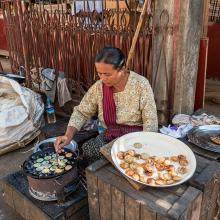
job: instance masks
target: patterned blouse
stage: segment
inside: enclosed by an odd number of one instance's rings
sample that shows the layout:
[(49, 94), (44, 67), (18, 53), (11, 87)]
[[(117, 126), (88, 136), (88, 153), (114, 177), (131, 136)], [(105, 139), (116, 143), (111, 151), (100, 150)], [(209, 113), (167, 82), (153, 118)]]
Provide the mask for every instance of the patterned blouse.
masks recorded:
[[(158, 127), (158, 123), (156, 107), (152, 90), (148, 80), (144, 77), (134, 72), (130, 71), (130, 73), (124, 91), (116, 93), (114, 93), (114, 97), (116, 108), (116, 120), (117, 124), (133, 125), (137, 125), (142, 126), (144, 131), (157, 131)], [(102, 87), (102, 81), (98, 80), (87, 92), (81, 101), (79, 105), (75, 107), (70, 119), (68, 126), (73, 126), (79, 131), (85, 122), (97, 113), (98, 113), (98, 117), (104, 127), (106, 127), (103, 116), (103, 107), (102, 100), (103, 96)]]

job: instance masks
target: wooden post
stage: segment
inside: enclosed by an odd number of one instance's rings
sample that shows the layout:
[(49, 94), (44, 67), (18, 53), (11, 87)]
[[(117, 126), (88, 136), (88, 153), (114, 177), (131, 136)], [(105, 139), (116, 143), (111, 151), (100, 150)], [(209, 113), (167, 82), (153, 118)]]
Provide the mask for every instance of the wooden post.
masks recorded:
[(203, 36), (200, 40), (200, 44), (199, 61), (196, 86), (195, 102), (194, 106), (194, 110), (196, 110), (200, 108), (204, 108), (205, 95), (206, 79), (207, 62), (208, 50), (208, 46), (209, 40), (207, 36), (208, 30), (209, 9), (209, 7), (210, 1), (204, 1), (203, 5), (203, 31), (202, 36)]
[(210, 1), (204, 1), (203, 4), (203, 8), (204, 6), (203, 11), (203, 37), (207, 37), (208, 29), (209, 12)]
[(26, 77), (27, 87), (31, 88), (30, 75), (30, 68), (28, 62), (28, 55), (27, 46), (24, 34), (25, 30), (23, 22), (22, 14), (23, 12), (22, 7), (21, 0), (16, 0), (17, 11), (19, 20), (20, 31), (22, 43), (22, 47), (24, 59), (24, 63), (26, 72), (26, 76), (24, 77)]
[(126, 66), (129, 70), (130, 63), (133, 57), (137, 41), (142, 25), (145, 17), (146, 11), (147, 13), (148, 0), (145, 0), (141, 14), (139, 20), (134, 36), (132, 40), (132, 44), (129, 52), (126, 64)]
[[(198, 67), (200, 39), (202, 35), (203, 5), (204, 0), (186, 0), (182, 1), (176, 0), (163, 0), (165, 1), (155, 0), (154, 5), (155, 5), (154, 12), (154, 27), (158, 27), (159, 32), (153, 34), (153, 77), (156, 73), (159, 56), (161, 40), (163, 36), (160, 30), (160, 17), (161, 13), (165, 8), (169, 13), (169, 22), (165, 50), (166, 60), (164, 57), (161, 61), (158, 72), (159, 74), (157, 86), (157, 91), (155, 94), (155, 98), (160, 109), (164, 110), (162, 107), (166, 100), (164, 96), (166, 87), (164, 77), (164, 67), (166, 62), (169, 79), (172, 85), (172, 110), (171, 108), (172, 114), (176, 114), (181, 113), (190, 114), (194, 111), (194, 107), (197, 73)], [(179, 8), (178, 16), (179, 16), (178, 22), (175, 22), (176, 19), (175, 8)]]

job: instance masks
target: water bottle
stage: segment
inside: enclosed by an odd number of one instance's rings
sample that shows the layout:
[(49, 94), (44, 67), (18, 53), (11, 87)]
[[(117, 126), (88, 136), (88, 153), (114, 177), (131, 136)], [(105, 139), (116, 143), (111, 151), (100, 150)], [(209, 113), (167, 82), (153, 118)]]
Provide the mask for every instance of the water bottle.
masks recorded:
[(54, 106), (53, 106), (51, 101), (49, 97), (47, 99), (46, 107), (47, 121), (49, 124), (55, 123), (56, 122), (56, 118)]
[(101, 121), (98, 121), (98, 133), (100, 134), (105, 132), (105, 129), (102, 125)]

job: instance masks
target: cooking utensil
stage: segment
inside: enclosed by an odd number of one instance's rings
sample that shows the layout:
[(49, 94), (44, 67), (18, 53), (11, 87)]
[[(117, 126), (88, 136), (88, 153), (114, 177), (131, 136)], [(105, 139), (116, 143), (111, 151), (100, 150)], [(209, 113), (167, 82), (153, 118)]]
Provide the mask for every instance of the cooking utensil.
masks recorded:
[(203, 125), (205, 126), (201, 126), (195, 127), (189, 131), (188, 135), (188, 141), (196, 145), (201, 148), (211, 151), (215, 152), (220, 153), (220, 145), (213, 143), (210, 139), (211, 136), (218, 136), (220, 131), (220, 125)]
[[(54, 148), (54, 144), (56, 140), (56, 137), (52, 137), (54, 138), (49, 138), (40, 142), (36, 144), (34, 149), (34, 153), (41, 150), (45, 150), (49, 148)], [(72, 140), (69, 145), (67, 145), (63, 148), (65, 149), (69, 149), (71, 151), (76, 153), (78, 158), (79, 154), (79, 151), (77, 143), (73, 140)]]
[[(115, 141), (111, 150), (111, 155), (114, 163), (121, 173), (125, 175), (133, 180), (145, 185), (156, 187), (169, 187), (178, 185), (186, 181), (191, 178), (195, 171), (196, 167), (196, 160), (194, 154), (188, 146), (182, 142), (176, 139), (166, 135), (158, 133), (152, 132), (134, 132), (125, 135), (119, 138)], [(145, 153), (151, 156), (159, 156), (168, 157), (176, 155), (181, 155), (179, 154), (185, 155), (188, 161), (188, 172), (182, 175), (182, 180), (169, 185), (152, 185), (138, 181), (127, 175), (126, 175), (124, 170), (120, 166), (121, 160), (117, 157), (118, 151), (126, 151), (130, 149), (135, 150), (138, 154)], [(133, 147), (133, 143), (140, 143), (144, 146), (139, 149)]]
[[(52, 171), (49, 173), (43, 173), (40, 171), (36, 171), (35, 167), (34, 169), (34, 164), (35, 164), (37, 159), (42, 158), (43, 158), (46, 156), (50, 156), (50, 155), (55, 153), (54, 147), (43, 151), (39, 151), (35, 153), (32, 154), (23, 164), (23, 170), (26, 175), (36, 179), (46, 179), (56, 177), (68, 172), (69, 172), (69, 170), (65, 170), (61, 173), (59, 174)], [(73, 153), (73, 155), (72, 157), (67, 159), (69, 164), (73, 167), (77, 166), (76, 165), (76, 161), (78, 157), (77, 154), (76, 154), (68, 149), (66, 149), (65, 148), (64, 153), (69, 152)], [(62, 152), (60, 155), (64, 155)]]
[[(71, 164), (71, 169), (67, 170), (63, 169), (62, 173), (56, 173), (56, 170), (52, 171), (51, 169), (49, 173), (45, 173), (38, 171), (35, 167), (37, 160), (42, 159), (45, 160), (38, 163), (42, 163), (47, 160), (49, 160), (45, 158), (50, 155), (52, 159), (55, 152), (54, 148), (50, 148), (48, 149), (39, 151), (32, 154), (23, 164), (23, 170), (27, 177), (29, 185), (29, 191), (32, 196), (37, 199), (45, 201), (52, 201), (57, 200), (65, 192), (65, 188), (68, 184), (77, 179), (78, 175), (77, 168), (77, 159), (78, 157), (76, 153), (68, 149), (64, 149), (64, 153), (61, 153), (60, 156), (66, 155), (65, 159), (66, 161), (66, 166)], [(70, 153), (73, 155), (67, 157), (66, 153)], [(68, 192), (74, 189), (68, 188)]]

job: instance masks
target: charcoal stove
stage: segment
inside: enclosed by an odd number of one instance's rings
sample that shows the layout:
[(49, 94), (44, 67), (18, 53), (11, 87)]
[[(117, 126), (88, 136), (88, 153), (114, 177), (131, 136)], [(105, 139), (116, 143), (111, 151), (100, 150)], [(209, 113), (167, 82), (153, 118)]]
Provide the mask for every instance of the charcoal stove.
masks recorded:
[[(32, 196), (29, 191), (29, 184), (27, 179), (27, 175), (22, 170), (4, 177), (2, 180), (3, 184), (3, 197), (4, 201), (15, 210), (25, 219), (39, 220), (40, 219), (50, 220), (71, 219), (80, 219), (84, 217), (83, 219), (87, 219), (88, 213), (87, 191), (85, 189), (82, 184), (79, 184), (75, 192), (68, 195), (66, 193), (58, 195), (58, 201), (50, 201), (50, 202), (37, 199)], [(81, 182), (81, 179), (85, 178), (84, 168), (81, 167), (81, 161), (79, 158), (78, 165), (78, 175), (77, 179)], [(11, 194), (13, 190), (13, 195)], [(80, 182), (76, 182), (76, 184)]]
[[(67, 197), (71, 195), (72, 193), (76, 192), (79, 188), (83, 188), (84, 191), (87, 191), (87, 187), (85, 173), (84, 169), (79, 168), (78, 171), (78, 175), (74, 180), (70, 182), (66, 185), (60, 190), (58, 191), (54, 191), (54, 193), (48, 192), (44, 192), (37, 190), (36, 190), (31, 187), (29, 187), (29, 192), (32, 197), (38, 200), (48, 202), (53, 201), (57, 201), (59, 205), (60, 204), (64, 204), (67, 200)], [(28, 182), (29, 184), (29, 181)]]
[[(23, 170), (27, 177), (28, 182), (29, 186), (29, 191), (30, 195), (36, 199), (44, 201), (53, 201), (57, 200), (60, 202), (64, 201), (67, 196), (72, 193), (76, 191), (80, 184), (81, 185), (86, 188), (86, 182), (82, 174), (78, 175), (78, 169), (77, 165), (78, 161), (78, 155), (70, 150), (68, 149), (64, 149), (64, 152), (60, 154), (58, 158), (60, 157), (65, 158), (62, 160), (66, 160), (66, 165), (71, 167), (70, 170), (61, 169), (58, 167), (54, 170), (51, 171), (51, 168), (44, 167), (43, 170), (47, 170), (47, 174), (42, 172), (42, 170), (38, 170), (39, 166), (35, 167), (35, 165), (44, 166), (48, 166), (52, 167), (54, 162), (57, 163), (55, 158), (51, 157), (55, 155), (54, 148), (47, 148), (49, 149), (39, 151), (34, 153), (24, 162), (23, 166)], [(42, 158), (51, 158), (47, 161), (43, 161), (42, 164), (37, 162), (39, 159), (42, 160)], [(69, 153), (73, 154), (71, 158), (65, 157)], [(61, 173), (56, 173), (56, 169), (57, 171), (63, 170)], [(52, 161), (50, 165), (48, 161)]]

